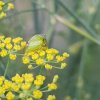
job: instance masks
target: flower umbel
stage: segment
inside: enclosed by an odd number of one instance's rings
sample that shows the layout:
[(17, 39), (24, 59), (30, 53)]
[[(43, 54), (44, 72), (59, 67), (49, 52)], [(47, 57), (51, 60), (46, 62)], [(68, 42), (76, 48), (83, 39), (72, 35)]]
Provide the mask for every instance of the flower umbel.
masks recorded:
[[(0, 76), (0, 99), (13, 100), (20, 100), (18, 99), (25, 100), (39, 100), (43, 99), (44, 96), (46, 92), (50, 92), (56, 90), (58, 87), (57, 82), (59, 78), (59, 76), (55, 74), (51, 82), (49, 83), (46, 82), (47, 78), (44, 74), (43, 72), (43, 76), (41, 72), (44, 68), (45, 69), (48, 71), (55, 69), (53, 68), (60, 69), (64, 69), (67, 65), (66, 60), (68, 59), (69, 55), (67, 52), (65, 52), (62, 54), (59, 53), (59, 51), (53, 48), (48, 48), (44, 46), (42, 49), (40, 45), (39, 43), (39, 49), (37, 49), (35, 48), (34, 50), (29, 48), (27, 52), (26, 48), (27, 50), (27, 42), (23, 40), (24, 39), (20, 37), (14, 38), (2, 36), (0, 36), (0, 56), (1, 58), (8, 57), (8, 61), (4, 74), (4, 76)], [(9, 66), (9, 61), (15, 61), (19, 58), (17, 57), (20, 56), (22, 64), (27, 66), (29, 70), (33, 70), (37, 68), (40, 68), (39, 74), (33, 75), (33, 73), (25, 73), (21, 75), (17, 73), (16, 75), (8, 79), (6, 78), (7, 72), (7, 70)], [(56, 100), (56, 99), (55, 95), (48, 95), (47, 100)], [(14, 8), (13, 4), (9, 3), (8, 6), (8, 10), (10, 10)], [(4, 3), (0, 1), (0, 5), (3, 6), (4, 6)]]
[[(42, 98), (46, 91), (48, 92), (57, 89), (56, 83), (48, 83), (47, 86), (42, 87), (42, 86), (45, 82), (46, 77), (42, 75), (32, 76), (34, 75), (30, 73), (26, 73), (21, 75), (17, 74), (16, 75), (12, 77), (12, 80), (8, 80), (6, 79), (2, 76), (0, 76), (0, 98), (10, 100), (18, 100), (15, 98), (19, 98), (27, 100), (24, 98), (31, 98), (28, 100), (32, 100), (34, 99), (38, 100)], [(55, 96), (49, 95), (47, 99), (48, 100), (55, 100)]]
[[(51, 48), (49, 49), (43, 50), (31, 51), (27, 53), (26, 51), (24, 55), (22, 58), (22, 60), (23, 64), (27, 64), (28, 68), (31, 69), (35, 69), (35, 67), (32, 67), (35, 66), (41, 66), (47, 70), (52, 70), (54, 68), (60, 69), (64, 69), (67, 65), (65, 61), (66, 61), (66, 60), (69, 56), (69, 54), (68, 53), (64, 53), (61, 55), (60, 55), (58, 50)], [(59, 66), (61, 67), (56, 67)], [(37, 68), (39, 67), (36, 67)]]
[(26, 43), (27, 42), (23, 41), (23, 38), (17, 37), (18, 38), (13, 38), (9, 37), (5, 38), (4, 36), (0, 36), (0, 55), (1, 57), (5, 57), (5, 56), (9, 55), (9, 58), (12, 60), (16, 60), (18, 54), (15, 53), (17, 53), (21, 50), (25, 48), (26, 47)]

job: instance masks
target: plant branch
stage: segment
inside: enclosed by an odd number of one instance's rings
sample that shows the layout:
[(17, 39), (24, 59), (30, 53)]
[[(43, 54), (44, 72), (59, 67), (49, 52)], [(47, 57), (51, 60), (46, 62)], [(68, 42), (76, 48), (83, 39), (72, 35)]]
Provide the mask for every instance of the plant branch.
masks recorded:
[(73, 30), (79, 34), (90, 40), (95, 43), (99, 45), (100, 45), (100, 41), (95, 38), (89, 34), (89, 33), (84, 30), (80, 29), (76, 26), (73, 24), (68, 20), (60, 16), (56, 15), (55, 16), (56, 20), (57, 20), (61, 23)]
[(6, 77), (9, 66), (10, 60), (8, 57), (8, 60), (6, 68), (4, 72), (4, 77)]
[(86, 23), (80, 18), (78, 16), (76, 13), (66, 6), (59, 0), (58, 3), (61, 7), (65, 9), (65, 11), (69, 13), (69, 14), (73, 16), (73, 18), (77, 20), (87, 31), (88, 32), (93, 35), (97, 37), (97, 36), (94, 30)]

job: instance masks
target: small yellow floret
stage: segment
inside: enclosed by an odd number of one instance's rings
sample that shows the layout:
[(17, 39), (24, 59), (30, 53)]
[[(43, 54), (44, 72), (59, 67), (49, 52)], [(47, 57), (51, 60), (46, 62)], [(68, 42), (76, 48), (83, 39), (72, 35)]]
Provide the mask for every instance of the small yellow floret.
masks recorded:
[(32, 56), (33, 61), (34, 60), (38, 59), (39, 55), (36, 53), (35, 52)]
[(51, 70), (52, 69), (52, 65), (48, 64), (45, 64), (45, 68), (48, 70)]
[(57, 89), (57, 85), (54, 83), (50, 83), (52, 84), (48, 84), (48, 90), (56, 90)]
[(12, 81), (14, 81), (16, 83), (22, 83), (24, 81), (23, 77), (22, 77), (18, 74), (16, 74), (13, 78), (12, 76)]
[(35, 99), (41, 99), (43, 95), (43, 93), (39, 90), (35, 90), (34, 92), (33, 90), (33, 95)]
[(9, 50), (11, 50), (13, 46), (12, 45), (11, 43), (10, 43), (6, 45), (6, 48)]
[(39, 54), (41, 57), (44, 56), (45, 56), (45, 51), (40, 51)]
[(2, 5), (1, 7), (0, 5), (0, 11), (4, 10), (3, 9)]
[(0, 76), (0, 85), (2, 85), (4, 80), (5, 80), (4, 76)]
[(8, 92), (6, 95), (6, 99), (9, 100), (14, 100), (15, 95), (11, 92)]
[(55, 75), (53, 79), (53, 83), (56, 83), (58, 81), (59, 77), (58, 75)]
[(30, 63), (30, 61), (28, 57), (23, 57), (22, 59), (24, 64), (26, 64)]
[(43, 80), (43, 81), (47, 78), (45, 76), (41, 75), (37, 75), (36, 78), (38, 80)]
[(35, 79), (34, 83), (36, 86), (40, 86), (43, 85), (44, 79), (45, 81), (45, 76), (39, 75), (37, 76), (36, 77), (36, 81)]
[(4, 48), (5, 46), (5, 44), (4, 43), (0, 43), (0, 48)]
[(0, 1), (0, 6), (4, 6), (5, 3), (2, 1)]
[(14, 5), (12, 3), (8, 3), (8, 10), (10, 10), (14, 9)]
[(0, 53), (1, 57), (3, 57), (7, 56), (7, 50), (3, 49)]
[(34, 80), (34, 84), (39, 87), (42, 85), (43, 85), (43, 81), (41, 80)]
[(31, 98), (27, 98), (27, 100), (33, 100), (33, 98), (29, 97)]
[(14, 45), (14, 49), (17, 51), (21, 50), (21, 46), (19, 45)]
[(63, 52), (63, 57), (69, 57), (70, 55), (69, 54), (65, 52), (64, 54)]
[(22, 89), (25, 90), (29, 90), (31, 86), (31, 84), (29, 83), (23, 83), (22, 85)]
[(5, 80), (4, 83), (3, 88), (5, 88), (5, 90), (10, 89), (12, 85), (12, 82), (7, 80)]
[(58, 56), (60, 55), (56, 56), (57, 62), (61, 62), (64, 61), (65, 58), (62, 56)]
[(48, 100), (56, 100), (56, 99), (55, 95), (49, 95), (47, 99)]
[(23, 48), (27, 46), (25, 45), (27, 45), (25, 41), (23, 41), (21, 43), (21, 47)]
[(28, 73), (22, 75), (23, 79), (24, 77), (25, 82), (27, 82), (32, 83), (34, 79), (33, 74), (26, 74)]
[(40, 65), (44, 64), (44, 60), (41, 58), (40, 58), (36, 60), (36, 64), (39, 65)]
[(1, 19), (7, 16), (7, 14), (6, 13), (2, 11), (0, 14), (0, 19)]
[(30, 63), (30, 65), (28, 65), (28, 69), (33, 69), (33, 67)]
[(18, 92), (20, 88), (20, 85), (15, 84), (14, 82), (11, 87), (13, 90), (13, 91)]
[(5, 44), (9, 44), (11, 41), (11, 37), (7, 37), (4, 41)]
[(68, 65), (66, 63), (61, 63), (61, 69), (63, 69)]
[(48, 54), (58, 54), (60, 52), (58, 50), (51, 48), (52, 49), (47, 49), (46, 52)]
[(14, 54), (10, 54), (9, 57), (11, 60), (16, 60), (16, 55)]
[(6, 91), (4, 87), (0, 87), (0, 95), (4, 94)]
[(15, 38), (12, 40), (14, 44), (19, 44), (23, 39), (20, 37), (16, 37), (18, 38)]
[(47, 59), (49, 60), (53, 60), (54, 58), (55, 57), (51, 54), (47, 54)]

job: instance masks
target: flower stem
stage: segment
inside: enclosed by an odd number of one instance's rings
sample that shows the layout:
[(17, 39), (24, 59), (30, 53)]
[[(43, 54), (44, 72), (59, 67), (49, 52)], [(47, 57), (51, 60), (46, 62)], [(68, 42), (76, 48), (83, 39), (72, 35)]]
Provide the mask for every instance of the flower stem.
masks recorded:
[(44, 92), (50, 92), (52, 90), (44, 90), (46, 91), (41, 91)]
[(46, 86), (40, 89), (41, 91), (48, 88), (48, 86)]
[(85, 66), (86, 58), (88, 47), (88, 40), (87, 40), (84, 42), (82, 54), (81, 58), (79, 71), (78, 74), (77, 88), (76, 94), (77, 100), (81, 100), (83, 94), (84, 86), (84, 78), (83, 78)]
[(61, 68), (53, 66), (53, 68), (60, 69), (61, 69)]
[(61, 23), (65, 25), (67, 27), (68, 27), (76, 32), (81, 35), (95, 43), (99, 45), (100, 45), (100, 41), (98, 39), (91, 35), (86, 31), (82, 29), (80, 29), (68, 20), (60, 16), (56, 15), (55, 14), (56, 19)]
[(4, 76), (5, 78), (8, 70), (8, 69), (10, 61), (8, 57), (8, 60), (6, 68), (4, 72)]
[(41, 74), (43, 66), (41, 66), (39, 73), (40, 74)]
[(40, 66), (37, 66), (32, 68), (33, 70), (39, 67)]

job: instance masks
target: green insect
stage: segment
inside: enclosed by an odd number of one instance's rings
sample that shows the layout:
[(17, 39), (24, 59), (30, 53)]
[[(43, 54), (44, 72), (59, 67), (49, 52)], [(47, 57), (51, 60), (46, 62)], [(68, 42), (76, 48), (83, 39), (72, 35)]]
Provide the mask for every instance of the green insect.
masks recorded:
[(47, 40), (45, 39), (46, 38), (41, 35), (34, 35), (28, 42), (27, 49), (26, 47), (26, 52), (35, 51), (39, 50), (43, 50), (47, 49)]

